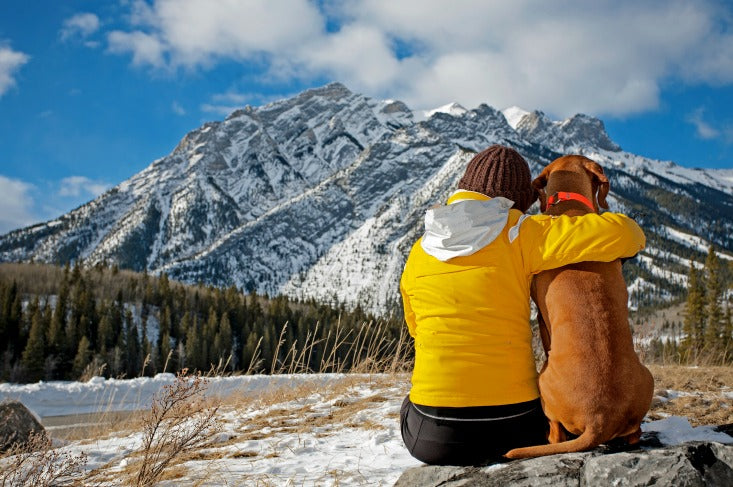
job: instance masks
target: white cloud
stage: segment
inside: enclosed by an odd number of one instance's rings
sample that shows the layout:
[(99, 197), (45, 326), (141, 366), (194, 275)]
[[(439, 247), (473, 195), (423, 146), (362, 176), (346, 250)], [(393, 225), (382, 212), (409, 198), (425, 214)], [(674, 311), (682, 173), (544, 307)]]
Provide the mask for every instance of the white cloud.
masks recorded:
[(203, 112), (212, 113), (223, 116), (227, 116), (236, 110), (244, 108), (249, 100), (251, 103), (252, 96), (234, 92), (228, 92), (224, 93), (214, 94), (211, 98), (211, 102), (202, 104), (200, 108)]
[(109, 51), (113, 53), (122, 53), (133, 52), (133, 65), (144, 65), (148, 64), (157, 67), (164, 67), (164, 54), (167, 48), (163, 44), (157, 36), (147, 34), (139, 31), (131, 32), (113, 31), (108, 34)]
[[(150, 4), (139, 0), (132, 4), (129, 29), (108, 34), (110, 52), (133, 54), (133, 64), (165, 69), (206, 69), (221, 61), (243, 62), (266, 70), (265, 80), (314, 79), (329, 78), (345, 82), (350, 88), (370, 95), (401, 99), (415, 109), (431, 108), (454, 100), (469, 108), (485, 102), (499, 108), (514, 105), (543, 110), (556, 117), (580, 113), (621, 115), (650, 110), (658, 105), (661, 82), (674, 80), (692, 83), (733, 84), (733, 13), (729, 5), (711, 0), (692, 3), (681, 0), (640, 2), (631, 0), (600, 2), (573, 0), (560, 3), (519, 0), (512, 2), (487, 2), (464, 0), (381, 0), (340, 2), (327, 0), (318, 4), (305, 0), (253, 1), (155, 0)], [(223, 104), (211, 103), (205, 108), (214, 111)]]
[(699, 108), (687, 116), (686, 121), (695, 126), (696, 130), (697, 136), (703, 139), (714, 139), (721, 136), (721, 131), (715, 128), (703, 119), (704, 113), (704, 108)]
[(253, 0), (246, 2), (235, 0), (225, 0), (213, 3), (205, 0), (156, 0), (152, 6), (139, 1), (134, 2), (132, 20), (134, 30), (130, 32), (115, 31), (109, 34), (108, 39), (113, 52), (132, 52), (135, 64), (149, 64), (155, 67), (178, 66), (207, 66), (221, 58), (246, 59), (272, 53), (283, 54), (302, 43), (318, 36), (322, 19), (316, 7), (306, 0), (282, 0), (275, 2), (267, 0)]
[(174, 101), (171, 106), (171, 110), (177, 115), (182, 116), (186, 114), (186, 112), (182, 105), (178, 102)]
[(0, 44), (0, 97), (16, 84), (15, 77), (16, 72), (29, 60), (29, 56), (19, 51), (15, 51), (9, 47)]
[(30, 194), (34, 187), (27, 183), (0, 175), (0, 234), (31, 224), (37, 220), (33, 214), (33, 200)]
[(75, 38), (85, 39), (100, 29), (100, 21), (97, 15), (90, 13), (79, 13), (65, 20), (64, 20), (60, 35), (62, 41), (66, 41)]
[(109, 188), (109, 184), (103, 182), (91, 180), (91, 179), (84, 176), (72, 176), (61, 179), (58, 194), (63, 197), (71, 197), (88, 196), (95, 197), (101, 194)]
[(205, 103), (200, 106), (201, 111), (205, 113), (210, 113), (225, 117), (229, 115), (236, 110), (242, 107), (231, 105), (225, 105), (217, 104)]

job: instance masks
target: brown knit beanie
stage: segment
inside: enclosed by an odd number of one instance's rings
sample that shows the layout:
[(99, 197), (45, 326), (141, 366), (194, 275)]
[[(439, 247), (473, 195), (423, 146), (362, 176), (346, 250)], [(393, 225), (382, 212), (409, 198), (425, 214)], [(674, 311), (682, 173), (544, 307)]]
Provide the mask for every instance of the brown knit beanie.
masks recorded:
[(525, 213), (538, 197), (531, 185), (531, 176), (529, 166), (525, 159), (515, 150), (501, 145), (494, 145), (477, 154), (469, 163), (463, 176), (458, 184), (458, 188), (478, 192), (491, 197), (502, 196), (515, 202), (513, 207)]

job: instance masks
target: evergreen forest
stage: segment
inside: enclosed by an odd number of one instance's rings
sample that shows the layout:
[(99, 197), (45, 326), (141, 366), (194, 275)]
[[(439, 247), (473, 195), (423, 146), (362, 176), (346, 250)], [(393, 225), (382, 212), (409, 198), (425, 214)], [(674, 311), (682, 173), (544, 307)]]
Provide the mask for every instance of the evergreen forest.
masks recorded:
[(733, 303), (733, 294), (730, 290), (732, 284), (730, 263), (721, 261), (714, 248), (710, 246), (704, 263), (691, 261), (688, 272), (686, 299), (684, 305), (684, 310), (677, 328), (682, 332), (677, 336), (653, 339), (649, 346), (649, 359), (653, 361), (710, 365), (723, 365), (733, 363), (733, 319), (731, 315), (731, 307)]
[(371, 316), (359, 307), (347, 310), (343, 305), (293, 301), (283, 296), (272, 297), (246, 294), (234, 287), (222, 289), (200, 285), (189, 286), (168, 279), (167, 275), (153, 276), (101, 265), (88, 266), (79, 263), (63, 267), (41, 264), (0, 264), (0, 381), (33, 382), (40, 380), (77, 380), (97, 376), (127, 378), (174, 372), (183, 368), (205, 372), (230, 373), (340, 372), (395, 359), (400, 353), (411, 353), (401, 316), (395, 319)]

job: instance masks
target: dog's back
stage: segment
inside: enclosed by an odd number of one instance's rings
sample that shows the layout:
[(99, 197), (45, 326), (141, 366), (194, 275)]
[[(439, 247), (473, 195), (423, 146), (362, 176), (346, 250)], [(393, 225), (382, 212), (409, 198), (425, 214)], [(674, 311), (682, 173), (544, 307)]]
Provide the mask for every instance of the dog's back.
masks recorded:
[(537, 302), (543, 316), (551, 328), (551, 343), (546, 367), (538, 380), (546, 414), (550, 420), (558, 421), (570, 433), (579, 435), (588, 429), (595, 435), (595, 446), (616, 437), (628, 437), (636, 432), (649, 407), (653, 391), (653, 380), (651, 374), (640, 362), (635, 352), (628, 322), (627, 300), (628, 296), (619, 261), (609, 263), (591, 262), (578, 264), (543, 273), (536, 278)]
[[(540, 273), (534, 279), (532, 296), (538, 306), (547, 360), (538, 380), (544, 411), (550, 422), (550, 444), (511, 450), (506, 456), (510, 458), (521, 458), (566, 452), (586, 450), (617, 437), (623, 437), (632, 444), (639, 440), (640, 424), (650, 405), (653, 392), (653, 379), (649, 371), (640, 362), (634, 350), (628, 319), (628, 294), (621, 270), (621, 261), (607, 263), (595, 262), (580, 263)], [(594, 204), (599, 182), (591, 180), (594, 172), (603, 175), (599, 165), (581, 156), (566, 156), (550, 164), (536, 181), (544, 186), (556, 170), (558, 178), (546, 187), (568, 191), (580, 191), (591, 196)], [(554, 208), (546, 213), (579, 215), (594, 210), (582, 197), (571, 203)], [(598, 194), (599, 203), (605, 206), (608, 181), (602, 176), (606, 186)], [(565, 431), (581, 436), (565, 442)]]

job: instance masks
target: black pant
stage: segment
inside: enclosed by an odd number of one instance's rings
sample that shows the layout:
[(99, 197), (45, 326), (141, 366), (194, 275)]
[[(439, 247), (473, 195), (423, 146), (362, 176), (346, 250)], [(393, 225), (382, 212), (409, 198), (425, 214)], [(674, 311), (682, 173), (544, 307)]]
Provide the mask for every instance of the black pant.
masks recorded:
[(512, 405), (457, 408), (439, 408), (414, 405), (407, 396), (401, 406), (401, 430), (403, 441), (412, 456), (425, 463), (435, 465), (480, 465), (503, 460), (502, 455), (514, 448), (547, 443), (548, 422), (543, 413), (539, 399)]

